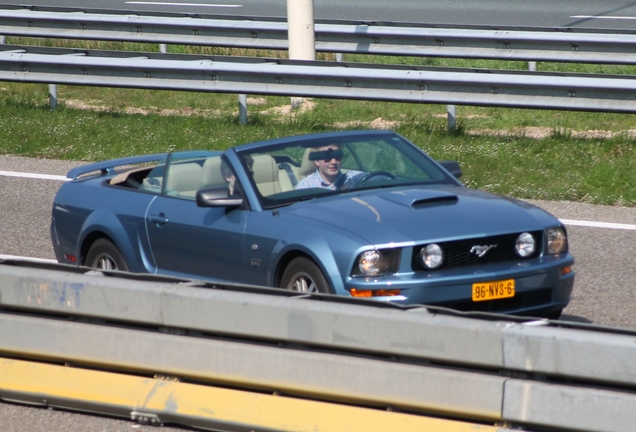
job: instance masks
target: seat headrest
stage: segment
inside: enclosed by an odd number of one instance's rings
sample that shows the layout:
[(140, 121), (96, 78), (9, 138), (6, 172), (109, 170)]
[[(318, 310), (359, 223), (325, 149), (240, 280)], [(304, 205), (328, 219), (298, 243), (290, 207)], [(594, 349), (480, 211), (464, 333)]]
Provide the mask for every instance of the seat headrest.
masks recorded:
[(304, 153), (301, 163), (300, 170), (300, 175), (304, 177), (314, 173), (317, 169), (315, 163), (309, 159), (309, 155), (315, 150), (311, 148), (307, 148)]

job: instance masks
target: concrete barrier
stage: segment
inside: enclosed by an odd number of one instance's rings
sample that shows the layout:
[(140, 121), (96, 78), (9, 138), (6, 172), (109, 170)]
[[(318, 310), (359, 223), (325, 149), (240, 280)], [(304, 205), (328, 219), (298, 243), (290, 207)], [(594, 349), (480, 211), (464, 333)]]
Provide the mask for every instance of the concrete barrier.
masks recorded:
[(101, 273), (68, 267), (30, 263), (0, 264), (0, 355), (51, 362), (55, 362), (122, 373), (163, 375), (212, 386), (229, 386), (255, 392), (265, 392), (351, 404), (446, 416), (459, 420), (520, 427), (552, 427), (588, 431), (629, 431), (636, 420), (636, 375), (631, 364), (636, 352), (636, 331), (482, 314), (461, 314), (436, 308), (404, 307), (324, 295), (298, 295), (284, 290), (234, 285), (220, 286), (199, 282)]

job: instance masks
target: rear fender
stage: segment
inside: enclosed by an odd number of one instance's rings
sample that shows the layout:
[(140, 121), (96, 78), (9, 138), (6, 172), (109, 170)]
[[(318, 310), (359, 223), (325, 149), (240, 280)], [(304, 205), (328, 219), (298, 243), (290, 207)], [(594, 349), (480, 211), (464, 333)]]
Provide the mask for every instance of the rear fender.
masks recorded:
[(133, 225), (129, 226), (128, 231), (126, 229), (118, 218), (110, 211), (103, 209), (98, 209), (90, 214), (81, 228), (77, 246), (77, 250), (81, 256), (81, 265), (85, 264), (86, 255), (92, 243), (99, 238), (107, 238), (113, 242), (122, 254), (131, 272), (155, 273), (154, 261), (147, 247), (147, 242), (144, 230), (141, 232)]

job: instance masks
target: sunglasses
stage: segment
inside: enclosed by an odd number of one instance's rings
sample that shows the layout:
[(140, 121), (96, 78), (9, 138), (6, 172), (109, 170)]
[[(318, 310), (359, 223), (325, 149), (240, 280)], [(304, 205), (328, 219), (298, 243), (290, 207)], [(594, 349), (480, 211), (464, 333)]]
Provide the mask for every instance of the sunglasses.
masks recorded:
[(334, 159), (340, 162), (343, 158), (343, 151), (339, 149), (329, 149), (327, 150), (313, 152), (309, 154), (309, 160), (312, 161), (322, 160), (328, 162)]

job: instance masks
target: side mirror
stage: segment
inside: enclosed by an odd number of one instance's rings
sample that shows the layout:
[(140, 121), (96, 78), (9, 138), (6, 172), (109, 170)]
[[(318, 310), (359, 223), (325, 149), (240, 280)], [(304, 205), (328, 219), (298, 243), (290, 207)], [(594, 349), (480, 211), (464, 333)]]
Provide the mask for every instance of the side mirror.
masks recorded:
[(237, 195), (229, 195), (228, 187), (217, 187), (214, 188), (198, 190), (196, 193), (196, 202), (198, 207), (237, 207), (243, 205), (243, 199)]
[(459, 163), (455, 161), (448, 160), (446, 161), (439, 161), (438, 163), (444, 168), (451, 174), (455, 177), (459, 179), (462, 175), (461, 167), (460, 167)]

